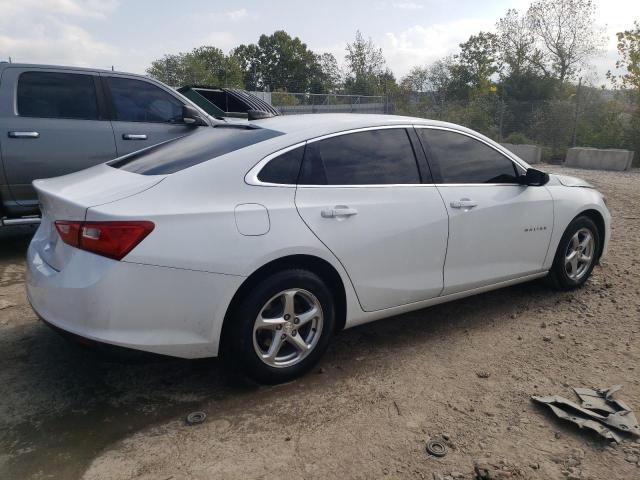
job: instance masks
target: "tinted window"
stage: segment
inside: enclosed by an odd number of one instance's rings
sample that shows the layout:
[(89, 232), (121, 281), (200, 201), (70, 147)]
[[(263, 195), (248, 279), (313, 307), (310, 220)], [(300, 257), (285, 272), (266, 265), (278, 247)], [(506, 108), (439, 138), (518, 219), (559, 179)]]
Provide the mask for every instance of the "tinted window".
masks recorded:
[(465, 135), (449, 131), (433, 129), (416, 129), (422, 141), (427, 143), (430, 148), (432, 156), (431, 160), (435, 165), (435, 171), (439, 170), (441, 183), (517, 183), (516, 170), (512, 161), (494, 149), (479, 141)]
[(298, 177), (304, 151), (304, 146), (301, 146), (285, 153), (269, 161), (258, 175), (258, 180), (268, 183), (285, 184), (296, 184)]
[(183, 103), (162, 89), (146, 81), (115, 77), (108, 77), (107, 80), (115, 110), (115, 118), (119, 121), (164, 123), (183, 123), (182, 112)]
[(200, 129), (196, 132), (188, 136), (179, 138), (132, 154), (111, 162), (112, 167), (135, 173), (150, 175), (159, 175), (170, 174), (223, 155), (283, 134), (273, 130), (257, 128), (210, 127)]
[(421, 182), (413, 150), (405, 129), (381, 129), (342, 135), (307, 144), (304, 162), (302, 184), (348, 185), (370, 184), (417, 184)]
[(30, 117), (80, 119), (97, 120), (99, 116), (98, 112), (97, 99), (93, 76), (89, 75), (48, 72), (25, 72), (19, 76), (17, 91), (17, 103), (19, 115)]

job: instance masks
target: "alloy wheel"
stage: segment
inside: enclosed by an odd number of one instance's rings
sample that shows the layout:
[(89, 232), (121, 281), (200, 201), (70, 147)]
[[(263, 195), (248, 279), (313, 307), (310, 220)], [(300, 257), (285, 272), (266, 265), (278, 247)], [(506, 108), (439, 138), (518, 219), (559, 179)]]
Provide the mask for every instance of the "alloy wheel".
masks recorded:
[(574, 281), (579, 281), (588, 271), (594, 259), (595, 247), (595, 243), (593, 233), (587, 228), (581, 228), (574, 234), (568, 244), (565, 254), (565, 271), (568, 277)]
[(253, 331), (253, 343), (255, 352), (262, 361), (270, 366), (279, 368), (290, 367), (300, 362), (311, 353), (320, 339), (323, 323), (323, 314), (320, 302), (311, 292), (302, 289), (292, 288), (281, 292), (275, 295), (263, 306), (255, 320)]

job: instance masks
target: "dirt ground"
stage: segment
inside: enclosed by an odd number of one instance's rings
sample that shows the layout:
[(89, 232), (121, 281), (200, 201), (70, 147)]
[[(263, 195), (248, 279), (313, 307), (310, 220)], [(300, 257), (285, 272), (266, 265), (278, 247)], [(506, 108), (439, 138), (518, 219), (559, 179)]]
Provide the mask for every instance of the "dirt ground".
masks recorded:
[[(611, 448), (597, 436), (560, 421), (529, 400), (531, 394), (560, 394), (572, 399), (571, 386), (624, 385), (620, 396), (640, 413), (640, 172), (599, 172), (548, 166), (548, 170), (584, 177), (605, 193), (615, 221), (609, 253), (583, 290), (560, 294), (537, 281), (365, 325), (338, 334), (318, 369), (300, 380), (270, 388), (226, 379), (216, 360), (188, 361), (152, 357), (116, 358), (67, 342), (36, 319), (24, 294), (24, 255), (29, 239), (29, 230), (2, 231), (0, 244), (0, 479), (156, 479), (160, 480), (248, 478), (472, 478), (473, 460), (484, 459), (502, 469), (502, 478), (560, 479), (640, 479), (640, 443), (627, 441)], [(444, 434), (451, 447), (444, 458), (435, 458), (425, 453), (425, 440)], [(209, 415), (202, 425), (186, 426), (184, 417), (197, 409)]]

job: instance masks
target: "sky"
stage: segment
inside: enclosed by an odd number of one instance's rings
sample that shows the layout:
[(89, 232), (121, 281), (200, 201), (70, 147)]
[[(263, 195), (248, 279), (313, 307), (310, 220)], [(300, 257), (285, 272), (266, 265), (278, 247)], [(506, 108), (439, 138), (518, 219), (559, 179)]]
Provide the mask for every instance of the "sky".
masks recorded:
[[(493, 29), (497, 20), (511, 7), (524, 13), (531, 0), (457, 0), (453, 1), (419, 0), (315, 0), (226, 1), (218, 0), (191, 0), (182, 2), (157, 0), (0, 0), (0, 60), (30, 63), (41, 63), (108, 68), (142, 74), (153, 60), (167, 54), (187, 51), (202, 45), (216, 46), (227, 53), (236, 45), (256, 42), (261, 34), (283, 29), (293, 36), (298, 36), (316, 53), (331, 52), (342, 64), (347, 42), (352, 42), (358, 29), (382, 48), (389, 67), (399, 79), (415, 65), (424, 65), (457, 51), (458, 45), (472, 34)], [(597, 23), (604, 33), (606, 41), (602, 54), (593, 60), (591, 68), (585, 74), (586, 79), (597, 86), (605, 83), (605, 73), (614, 66), (617, 57), (615, 32), (632, 28), (634, 19), (640, 21), (640, 0), (595, 0), (597, 7)]]

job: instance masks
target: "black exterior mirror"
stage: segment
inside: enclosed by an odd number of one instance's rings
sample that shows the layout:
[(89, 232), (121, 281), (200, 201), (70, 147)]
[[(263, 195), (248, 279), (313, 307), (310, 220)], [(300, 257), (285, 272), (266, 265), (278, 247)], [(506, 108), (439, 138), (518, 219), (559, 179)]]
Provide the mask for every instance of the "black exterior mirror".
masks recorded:
[(539, 170), (532, 168), (528, 168), (525, 175), (520, 176), (521, 184), (529, 186), (542, 186), (546, 184), (549, 180), (549, 175), (546, 173)]
[(201, 117), (200, 113), (197, 109), (192, 106), (188, 105), (184, 105), (182, 111), (182, 115), (184, 123), (191, 126), (208, 126), (207, 122)]

